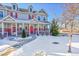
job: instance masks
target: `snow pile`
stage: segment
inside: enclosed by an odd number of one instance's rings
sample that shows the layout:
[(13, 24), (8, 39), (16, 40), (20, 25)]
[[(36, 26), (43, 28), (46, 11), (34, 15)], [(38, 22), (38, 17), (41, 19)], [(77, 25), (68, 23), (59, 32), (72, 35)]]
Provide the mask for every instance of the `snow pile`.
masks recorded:
[(34, 56), (46, 56), (47, 55), (46, 52), (42, 51), (38, 51), (34, 53)]
[(9, 45), (3, 45), (1, 46), (0, 47), (0, 52), (5, 50), (7, 48), (11, 46)]

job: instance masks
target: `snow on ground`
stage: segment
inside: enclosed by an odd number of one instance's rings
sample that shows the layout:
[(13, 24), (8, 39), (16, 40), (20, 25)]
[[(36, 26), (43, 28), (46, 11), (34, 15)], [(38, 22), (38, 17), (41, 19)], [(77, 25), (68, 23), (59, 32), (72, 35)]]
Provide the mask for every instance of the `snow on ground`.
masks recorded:
[(10, 47), (10, 45), (1, 45), (0, 48), (0, 52), (4, 51), (6, 48)]
[(0, 39), (0, 52), (4, 51), (6, 48), (10, 47), (18, 42), (14, 41), (11, 41), (5, 38), (4, 39)]
[[(48, 56), (65, 56), (69, 55), (67, 56), (72, 55), (79, 55), (79, 35), (74, 35), (72, 41), (72, 53), (68, 53), (68, 41), (69, 37), (65, 36), (53, 37), (55, 36), (39, 36), (33, 41), (29, 43), (22, 46), (22, 47), (15, 51), (10, 54), (9, 56), (33, 56), (35, 52), (36, 53), (38, 51), (42, 51), (46, 52)], [(53, 44), (53, 42), (57, 42), (60, 44)]]
[(0, 46), (5, 45), (10, 45), (11, 46), (17, 43), (16, 41), (11, 41), (7, 39), (1, 39), (0, 42)]
[[(17, 41), (20, 41), (25, 40), (23, 38), (17, 37), (7, 37), (3, 39), (0, 39), (0, 46), (3, 45), (10, 45), (11, 46), (16, 44), (20, 42)], [(26, 37), (25, 39), (31, 39), (33, 37)]]

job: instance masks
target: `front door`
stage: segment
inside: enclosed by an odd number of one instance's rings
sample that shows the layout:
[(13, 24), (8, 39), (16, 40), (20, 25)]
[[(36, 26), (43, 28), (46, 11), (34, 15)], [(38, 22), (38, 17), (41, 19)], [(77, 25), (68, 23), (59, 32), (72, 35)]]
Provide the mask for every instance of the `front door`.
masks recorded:
[(9, 28), (5, 28), (4, 31), (9, 34), (8, 35), (9, 37), (11, 34), (11, 29)]
[(31, 24), (30, 29), (30, 33), (33, 34), (33, 26)]

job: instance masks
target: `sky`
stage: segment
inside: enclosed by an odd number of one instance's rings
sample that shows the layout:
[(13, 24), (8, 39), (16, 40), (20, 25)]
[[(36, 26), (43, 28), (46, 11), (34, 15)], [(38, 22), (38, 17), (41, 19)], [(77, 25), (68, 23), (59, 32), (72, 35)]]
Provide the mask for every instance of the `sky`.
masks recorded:
[[(41, 9), (43, 9), (47, 12), (48, 16), (48, 21), (50, 21), (54, 18), (56, 17), (56, 18), (61, 16), (61, 15), (63, 11), (63, 7), (62, 9), (63, 4), (61, 3), (29, 3), (29, 4), (27, 3), (20, 3), (18, 4), (19, 8), (26, 8), (27, 9), (29, 5), (31, 4), (32, 5), (34, 10), (38, 10), (39, 11)], [(10, 4), (6, 4), (4, 5), (8, 5)]]

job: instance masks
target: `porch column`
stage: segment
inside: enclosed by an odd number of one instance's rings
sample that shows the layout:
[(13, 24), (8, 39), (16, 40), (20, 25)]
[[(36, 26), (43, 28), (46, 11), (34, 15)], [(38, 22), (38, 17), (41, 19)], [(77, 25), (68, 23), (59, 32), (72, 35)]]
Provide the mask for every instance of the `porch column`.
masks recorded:
[(17, 22), (16, 24), (16, 37), (17, 35)]
[(43, 30), (44, 36), (46, 33), (46, 29), (45, 28), (46, 24), (43, 24)]
[(24, 23), (22, 23), (22, 27), (23, 25), (22, 29), (26, 28), (24, 27)]
[(48, 24), (48, 28), (49, 34), (50, 36), (50, 24)]
[(45, 33), (44, 28), (44, 24), (42, 24), (43, 28), (42, 26), (42, 32), (44, 36), (44, 31)]
[(38, 25), (38, 36), (39, 34), (39, 23)]
[(11, 23), (11, 33), (12, 35), (13, 33), (13, 28), (12, 27), (13, 27)]
[(30, 34), (30, 23), (29, 25), (29, 36)]
[(2, 35), (4, 35), (4, 25), (2, 21)]

